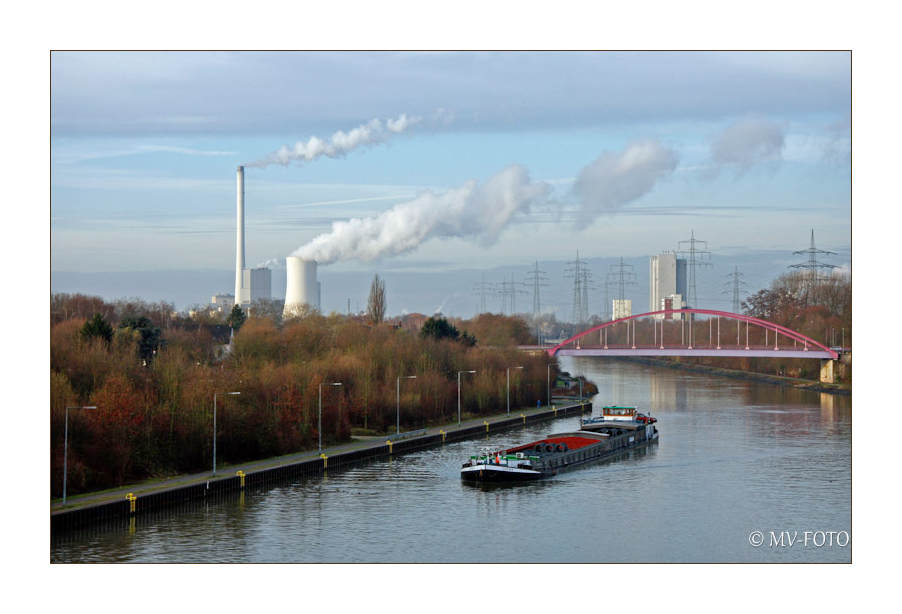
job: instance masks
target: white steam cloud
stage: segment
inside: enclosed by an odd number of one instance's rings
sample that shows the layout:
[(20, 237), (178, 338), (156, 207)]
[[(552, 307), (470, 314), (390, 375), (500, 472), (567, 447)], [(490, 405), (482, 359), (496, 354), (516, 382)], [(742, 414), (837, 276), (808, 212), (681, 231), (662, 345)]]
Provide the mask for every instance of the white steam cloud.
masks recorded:
[(578, 224), (583, 225), (593, 220), (602, 213), (611, 213), (619, 208), (636, 200), (653, 189), (657, 182), (674, 171), (677, 165), (678, 159), (676, 152), (651, 139), (643, 139), (630, 143), (622, 152), (604, 152), (594, 161), (580, 171), (575, 182), (574, 190), (582, 207), (578, 215)]
[(544, 183), (532, 183), (525, 168), (517, 164), (504, 169), (480, 185), (474, 180), (441, 194), (425, 191), (409, 202), (400, 204), (376, 217), (352, 219), (333, 223), (332, 232), (321, 235), (291, 255), (325, 264), (352, 259), (370, 261), (411, 251), (427, 240), (433, 238), (462, 238), (484, 246), (492, 245), (517, 213), (528, 213), (531, 207), (545, 199), (551, 187)]
[(763, 116), (753, 114), (740, 119), (723, 131), (711, 145), (711, 157), (717, 168), (734, 168), (739, 176), (758, 164), (772, 161), (781, 162), (785, 140), (783, 128), (777, 123)]
[(256, 268), (282, 268), (282, 261), (276, 258), (273, 258), (259, 264), (258, 264)]
[(309, 162), (323, 156), (334, 158), (342, 157), (359, 147), (376, 145), (384, 142), (393, 136), (402, 133), (423, 119), (419, 117), (410, 117), (402, 114), (396, 119), (389, 119), (384, 123), (376, 118), (347, 132), (341, 131), (336, 132), (327, 141), (314, 136), (305, 142), (299, 141), (293, 146), (285, 145), (275, 152), (256, 162), (245, 166), (263, 168), (273, 164), (286, 166), (293, 162)]

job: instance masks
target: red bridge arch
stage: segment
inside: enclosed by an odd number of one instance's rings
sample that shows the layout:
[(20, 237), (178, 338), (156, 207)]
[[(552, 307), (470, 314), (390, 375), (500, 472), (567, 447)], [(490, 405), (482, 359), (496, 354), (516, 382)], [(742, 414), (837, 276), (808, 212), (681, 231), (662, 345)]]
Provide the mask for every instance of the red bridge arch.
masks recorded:
[[(802, 352), (812, 352), (810, 358), (825, 358), (838, 359), (838, 353), (822, 344), (798, 332), (783, 326), (750, 316), (721, 311), (701, 309), (671, 309), (633, 315), (604, 323), (577, 334), (557, 345), (546, 350), (549, 355), (554, 356), (571, 344), (579, 342), (582, 338), (609, 327), (632, 320), (661, 315), (695, 314), (713, 316), (746, 323), (775, 332), (775, 341), (773, 349), (752, 349), (746, 346), (743, 354), (750, 356), (770, 356), (772, 352), (779, 352), (779, 335), (803, 346)], [(690, 345), (685, 348), (672, 348), (667, 352), (660, 352), (660, 354), (675, 355), (738, 355), (735, 350), (724, 350), (718, 348), (692, 349), (690, 333)], [(635, 340), (632, 349), (616, 350), (619, 355), (653, 355), (657, 353), (654, 348), (635, 348)], [(586, 350), (580, 352), (586, 354), (594, 353)], [(693, 320), (689, 319), (689, 324), (691, 329)], [(575, 351), (581, 351), (578, 346)], [(803, 355), (793, 357), (808, 357)], [(595, 350), (595, 354), (602, 353)], [(605, 354), (612, 354), (606, 350)], [(567, 353), (573, 353), (572, 349)]]

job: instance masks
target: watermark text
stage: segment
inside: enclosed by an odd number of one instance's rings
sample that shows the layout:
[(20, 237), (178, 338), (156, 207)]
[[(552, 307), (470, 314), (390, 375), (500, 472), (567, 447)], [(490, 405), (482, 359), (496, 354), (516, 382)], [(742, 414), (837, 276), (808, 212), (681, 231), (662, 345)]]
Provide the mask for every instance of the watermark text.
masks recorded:
[(786, 548), (791, 547), (847, 547), (850, 542), (850, 534), (846, 531), (770, 531), (766, 532), (758, 531), (752, 531), (748, 538), (749, 544), (754, 547)]

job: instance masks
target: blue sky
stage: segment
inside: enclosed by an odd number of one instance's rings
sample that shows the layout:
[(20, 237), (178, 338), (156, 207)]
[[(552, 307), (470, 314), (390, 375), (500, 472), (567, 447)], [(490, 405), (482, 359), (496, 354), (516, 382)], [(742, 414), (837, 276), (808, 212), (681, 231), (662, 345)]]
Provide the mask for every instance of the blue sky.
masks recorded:
[[(677, 248), (694, 233), (712, 254), (709, 306), (724, 307), (718, 289), (738, 265), (750, 292), (759, 289), (800, 259), (791, 252), (807, 248), (812, 228), (819, 248), (838, 253), (826, 261), (851, 270), (851, 54), (846, 52), (323, 52), (315, 53), (179, 52), (56, 52), (51, 55), (50, 257), (51, 291), (82, 292), (113, 298), (154, 291), (144, 299), (174, 301), (180, 309), (233, 289), (235, 250), (235, 169), (314, 138), (335, 143), (337, 134), (380, 121), (374, 136), (335, 155), (246, 170), (247, 266), (275, 262), (274, 293), (284, 286), (284, 257), (333, 231), (333, 223), (361, 219), (357, 235), (335, 236), (335, 254), (383, 241), (396, 247), (390, 253), (371, 247), (365, 260), (343, 256), (321, 269), (325, 310), (344, 311), (347, 302), (365, 302), (366, 288), (345, 287), (346, 280), (370, 279), (375, 272), (395, 281), (397, 292), (389, 285), (389, 311), (432, 311), (441, 297), (459, 296), (450, 309), (466, 317), (475, 309), (472, 287), (488, 271), (497, 284), (508, 269), (521, 280), (536, 261), (552, 271), (577, 257), (596, 259), (595, 279), (604, 279), (609, 263), (622, 257), (646, 275), (648, 256)], [(568, 286), (562, 270), (547, 292), (559, 315), (568, 308)], [(434, 289), (419, 281), (406, 291), (403, 274), (432, 274)], [(410, 125), (398, 133), (387, 130), (388, 121), (405, 117)], [(139, 281), (161, 275), (170, 281), (162, 287)], [(498, 209), (502, 194), (514, 194), (507, 210)], [(635, 289), (637, 299), (647, 296), (647, 287)]]

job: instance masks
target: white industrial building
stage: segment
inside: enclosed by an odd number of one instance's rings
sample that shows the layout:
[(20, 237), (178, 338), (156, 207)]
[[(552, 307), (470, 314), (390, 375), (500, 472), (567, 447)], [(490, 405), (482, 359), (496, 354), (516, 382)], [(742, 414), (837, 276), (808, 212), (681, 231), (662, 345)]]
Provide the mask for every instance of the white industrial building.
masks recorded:
[(226, 314), (230, 313), (235, 304), (235, 297), (231, 294), (217, 294), (212, 297), (211, 302), (211, 310)]
[[(678, 259), (674, 253), (669, 252), (650, 257), (650, 281), (649, 310), (653, 312), (668, 309), (682, 309), (688, 307), (683, 299), (686, 295), (687, 279), (687, 263), (685, 259)], [(664, 319), (664, 315), (657, 315), (656, 319)]]
[(272, 300), (272, 273), (270, 269), (266, 268), (255, 268), (253, 269), (244, 269), (242, 286), (241, 305), (246, 306), (253, 302), (261, 299)]
[(615, 299), (613, 302), (613, 319), (615, 320), (628, 317), (632, 315), (632, 299)]

